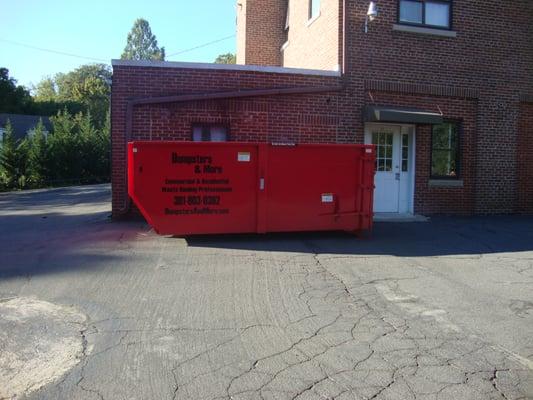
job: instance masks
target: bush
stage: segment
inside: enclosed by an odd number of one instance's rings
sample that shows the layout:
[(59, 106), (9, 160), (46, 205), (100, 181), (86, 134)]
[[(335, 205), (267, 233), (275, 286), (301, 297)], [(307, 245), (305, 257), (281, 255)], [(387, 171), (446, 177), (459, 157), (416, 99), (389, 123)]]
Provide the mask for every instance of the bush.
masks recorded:
[(15, 189), (35, 188), (68, 184), (82, 184), (108, 182), (110, 175), (110, 164), (109, 160), (110, 148), (109, 116), (101, 129), (96, 128), (90, 114), (79, 113), (75, 115), (70, 114), (66, 109), (52, 117), (53, 130), (47, 137), (41, 120), (27, 138), (17, 143), (14, 139), (11, 126), (8, 121), (2, 145), (0, 149), (0, 191)]

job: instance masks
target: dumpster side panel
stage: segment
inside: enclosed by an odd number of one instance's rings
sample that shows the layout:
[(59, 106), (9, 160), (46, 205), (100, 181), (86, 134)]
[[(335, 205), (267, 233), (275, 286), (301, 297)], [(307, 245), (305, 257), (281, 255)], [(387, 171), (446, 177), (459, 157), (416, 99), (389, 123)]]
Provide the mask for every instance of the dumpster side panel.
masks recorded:
[(373, 146), (351, 145), (314, 145), (276, 146), (264, 143), (259, 144), (230, 142), (221, 143), (165, 142), (131, 142), (128, 148), (129, 176), (129, 194), (149, 224), (160, 234), (186, 235), (195, 234), (300, 231), (341, 230), (353, 232), (372, 228), (372, 214), (375, 150)]
[(130, 175), (133, 185), (130, 186), (130, 195), (145, 217), (158, 233), (176, 235), (221, 233), (256, 232), (257, 174), (257, 145), (229, 143), (223, 145), (215, 143), (164, 142), (132, 142), (130, 146)]
[(355, 231), (369, 227), (367, 222), (363, 224), (363, 218), (372, 212), (368, 208), (368, 199), (363, 198), (364, 191), (361, 185), (365, 165), (363, 159), (365, 154), (363, 146), (353, 145), (301, 145), (295, 146), (270, 147), (268, 153), (268, 170), (266, 182), (267, 206), (267, 231), (338, 230)]

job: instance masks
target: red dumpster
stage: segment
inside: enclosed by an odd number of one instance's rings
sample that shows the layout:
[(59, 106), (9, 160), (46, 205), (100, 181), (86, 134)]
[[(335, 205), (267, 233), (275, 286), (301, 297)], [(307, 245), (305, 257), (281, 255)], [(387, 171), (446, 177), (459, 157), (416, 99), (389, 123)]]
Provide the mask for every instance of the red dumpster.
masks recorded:
[(372, 228), (375, 150), (373, 146), (362, 145), (310, 144), (287, 145), (229, 142), (222, 143), (202, 142), (137, 141), (128, 143), (128, 193), (147, 221), (159, 234), (186, 235), (196, 234), (341, 230), (353, 232), (368, 230)]

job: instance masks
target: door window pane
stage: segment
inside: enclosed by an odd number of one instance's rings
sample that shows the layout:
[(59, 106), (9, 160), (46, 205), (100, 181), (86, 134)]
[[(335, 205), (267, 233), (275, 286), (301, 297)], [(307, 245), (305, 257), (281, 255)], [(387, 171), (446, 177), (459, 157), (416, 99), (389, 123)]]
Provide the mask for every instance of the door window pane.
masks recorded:
[(458, 125), (454, 123), (446, 123), (433, 126), (432, 137), (431, 170), (431, 176), (438, 178), (459, 178), (459, 132)]
[(445, 27), (449, 27), (450, 6), (448, 3), (426, 2), (425, 21), (426, 24), (431, 25)]
[(393, 145), (393, 133), (387, 132), (372, 132), (372, 143), (377, 146), (376, 171), (383, 172), (392, 172)]
[(416, 1), (400, 0), (400, 22), (418, 23), (423, 24), (423, 6), (422, 2)]
[(407, 134), (402, 134), (402, 172), (408, 172), (409, 166), (409, 135)]

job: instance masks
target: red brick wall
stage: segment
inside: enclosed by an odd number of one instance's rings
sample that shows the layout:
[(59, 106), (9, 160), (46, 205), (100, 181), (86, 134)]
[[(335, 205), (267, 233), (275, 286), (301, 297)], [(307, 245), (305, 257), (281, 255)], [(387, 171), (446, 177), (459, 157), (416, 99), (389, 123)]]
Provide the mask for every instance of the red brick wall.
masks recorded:
[[(290, 1), (289, 28), (285, 30), (288, 0), (237, 0), (237, 63), (251, 65), (267, 65), (314, 69), (333, 70), (339, 69), (341, 62), (340, 42), (342, 38), (340, 21), (342, 0), (321, 0), (319, 17), (309, 20), (309, 0)], [(281, 48), (284, 43), (288, 44), (282, 53)]]
[(281, 66), (281, 47), (285, 41), (287, 36), (284, 30), (287, 7), (287, 0), (237, 0), (237, 60), (238, 64), (258, 65)]
[[(364, 104), (371, 103), (442, 110), (445, 117), (463, 120), (462, 149), (462, 187), (434, 187), (429, 182), (429, 161), (430, 129), (421, 125), (417, 131), (417, 159), (415, 211), (422, 213), (503, 213), (515, 211), (529, 199), (529, 153), (522, 150), (530, 138), (521, 127), (530, 124), (530, 109), (521, 112), (519, 107), (521, 94), (533, 93), (533, 51), (531, 46), (533, 2), (516, 0), (512, 6), (499, 0), (454, 1), (454, 38), (400, 32), (393, 29), (397, 16), (397, 0), (379, 0), (380, 13), (365, 35), (363, 28), (368, 2), (346, 0), (346, 35), (344, 90), (336, 93), (287, 96), (227, 101), (198, 102), (193, 104), (136, 107), (133, 137), (153, 139), (166, 138), (188, 139), (193, 122), (229, 122), (233, 140), (277, 140), (362, 142), (364, 125), (361, 117)], [(328, 85), (340, 79), (330, 77), (237, 71), (115, 67), (112, 98), (114, 211), (122, 205), (125, 197), (123, 180), (125, 107), (127, 98), (251, 88)], [(265, 26), (256, 25), (258, 33), (285, 20), (282, 0), (247, 0), (247, 5), (254, 3), (258, 8), (257, 21), (267, 21)], [(255, 50), (256, 63), (277, 64), (272, 55), (279, 50), (283, 37), (278, 30), (270, 36), (258, 35)], [(342, 44), (343, 30), (339, 29), (338, 41)]]
[[(474, 212), (473, 191), (475, 184), (475, 162), (476, 102), (463, 97), (411, 95), (390, 91), (364, 90), (362, 85), (361, 92), (353, 93), (347, 90), (303, 95), (291, 95), (225, 100), (218, 100), (136, 106), (133, 113), (132, 139), (157, 140), (190, 140), (192, 125), (196, 123), (220, 123), (230, 127), (230, 140), (243, 141), (280, 141), (342, 143), (363, 142), (363, 123), (359, 109), (366, 103), (415, 107), (441, 111), (449, 118), (463, 122), (461, 171), (462, 187), (445, 188), (429, 186), (429, 161), (430, 131), (428, 127), (418, 127), (416, 135), (417, 164), (415, 190), (415, 211), (421, 213), (457, 213), (466, 214)], [(112, 109), (113, 158), (113, 209), (116, 216), (125, 201), (124, 170), (124, 141), (126, 100), (130, 98), (204, 92), (230, 91), (240, 89), (335, 85), (341, 83), (341, 78), (318, 76), (204, 69), (203, 70), (114, 66)]]
[(290, 67), (331, 70), (338, 70), (340, 65), (339, 52), (339, 32), (340, 0), (320, 0), (320, 14), (315, 20), (309, 20), (309, 5), (308, 0), (290, 2), (290, 11), (288, 37), (288, 44), (283, 53), (283, 66)]
[[(355, 142), (354, 133), (341, 128), (338, 95), (334, 92), (300, 95), (290, 95), (227, 100), (202, 101), (172, 104), (135, 106), (133, 113), (132, 139), (161, 140), (191, 140), (193, 123), (221, 123), (229, 125), (231, 140), (240, 141), (350, 142)], [(125, 137), (127, 100), (132, 98), (192, 93), (230, 91), (259, 88), (312, 87), (339, 85), (341, 80), (336, 77), (205, 69), (201, 70), (170, 68), (155, 68), (114, 66), (112, 100), (112, 159), (113, 213), (116, 217), (124, 206), (126, 197), (125, 174)]]
[(520, 108), (520, 115), (518, 147), (517, 155), (518, 171), (518, 194), (517, 211), (521, 213), (533, 214), (533, 104), (527, 104), (523, 103)]
[(370, 24), (370, 30), (366, 35), (363, 30), (368, 3), (354, 0), (347, 0), (346, 47), (346, 80), (350, 90), (355, 93), (361, 91), (361, 81), (376, 80), (412, 84), (435, 85), (468, 88), (477, 93), (476, 123), (475, 208), (476, 213), (504, 213), (514, 211), (516, 197), (518, 110), (519, 94), (533, 91), (533, 50), (531, 46), (533, 10), (532, 1), (518, 0), (510, 3), (497, 0), (454, 1), (453, 27), (458, 36), (454, 38), (400, 32), (393, 29), (397, 19), (397, 0), (382, 0), (378, 2), (380, 12), (378, 18)]
[(476, 161), (475, 152), (476, 130), (476, 105), (475, 101), (465, 99), (433, 96), (420, 96), (372, 91), (368, 93), (377, 105), (408, 106), (437, 112), (442, 111), (446, 118), (460, 123), (461, 128), (460, 139), (460, 173), (459, 180), (463, 184), (459, 186), (446, 186), (447, 182), (431, 182), (431, 125), (417, 125), (415, 136), (416, 146), (415, 189), (414, 208), (415, 213), (424, 214), (471, 214), (475, 212), (474, 194), (475, 180), (475, 167)]

